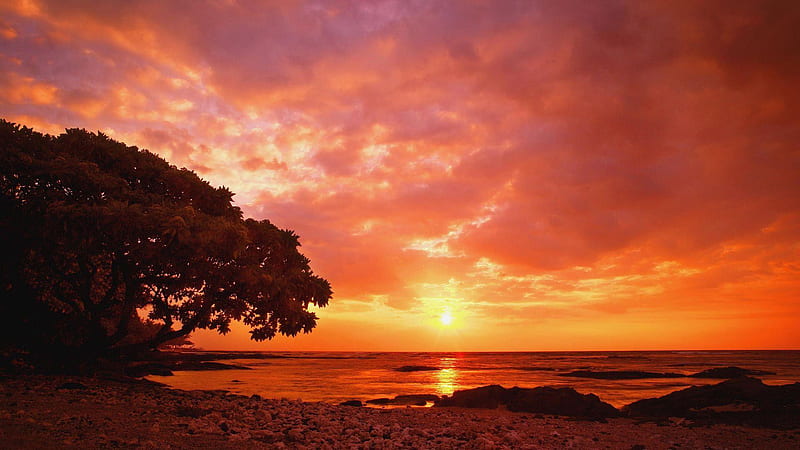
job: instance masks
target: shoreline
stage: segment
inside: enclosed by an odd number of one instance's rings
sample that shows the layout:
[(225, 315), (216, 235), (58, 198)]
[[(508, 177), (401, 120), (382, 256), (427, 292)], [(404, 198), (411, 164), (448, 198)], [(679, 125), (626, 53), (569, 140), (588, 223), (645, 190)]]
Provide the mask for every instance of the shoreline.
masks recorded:
[[(800, 367), (789, 371), (777, 364), (766, 364), (762, 361), (738, 358), (699, 360), (687, 364), (683, 359), (660, 360), (649, 352), (643, 355), (601, 353), (589, 363), (578, 357), (539, 361), (492, 358), (489, 366), (482, 360), (461, 355), (444, 358), (415, 355), (409, 358), (393, 358), (367, 352), (350, 353), (314, 352), (293, 353), (278, 355), (271, 352), (240, 352), (170, 351), (159, 353), (152, 359), (133, 363), (126, 372), (135, 377), (145, 375), (151, 380), (179, 389), (224, 389), (243, 395), (259, 394), (265, 397), (287, 396), (312, 401), (374, 405), (422, 406), (422, 396), (428, 405), (449, 395), (455, 390), (468, 390), (498, 384), (506, 387), (517, 386), (528, 389), (540, 386), (571, 388), (583, 394), (595, 394), (603, 401), (620, 410), (637, 401), (653, 399), (696, 386), (710, 386), (735, 378), (754, 377), (770, 387), (797, 383)], [(351, 366), (359, 368), (349, 373), (360, 383), (349, 382), (349, 377), (339, 377), (340, 386), (332, 388), (326, 381), (329, 368), (337, 371)], [(299, 387), (290, 380), (298, 376), (314, 380), (311, 385)], [(738, 393), (729, 391), (723, 394), (733, 402), (737, 401)], [(358, 360), (355, 364), (323, 361), (330, 360)], [(458, 384), (442, 384), (442, 373), (445, 380), (458, 379)], [(395, 396), (420, 398), (396, 401)], [(800, 406), (800, 393), (791, 393)], [(191, 372), (213, 370), (202, 375)], [(224, 372), (237, 370), (227, 378)], [(779, 376), (773, 367), (779, 367), (782, 372)], [(451, 363), (454, 357), (460, 360), (458, 364)], [(617, 359), (635, 359), (633, 363)], [(302, 360), (320, 360), (305, 364)]]
[(800, 447), (800, 429), (780, 430), (733, 425), (699, 425), (687, 420), (674, 418), (657, 422), (623, 418), (589, 421), (545, 414), (515, 413), (500, 409), (428, 408), (363, 408), (285, 399), (265, 399), (215, 391), (182, 391), (142, 380), (33, 375), (3, 377), (0, 381), (0, 435), (7, 448), (134, 448), (403, 448), (589, 448), (761, 448), (778, 449)]

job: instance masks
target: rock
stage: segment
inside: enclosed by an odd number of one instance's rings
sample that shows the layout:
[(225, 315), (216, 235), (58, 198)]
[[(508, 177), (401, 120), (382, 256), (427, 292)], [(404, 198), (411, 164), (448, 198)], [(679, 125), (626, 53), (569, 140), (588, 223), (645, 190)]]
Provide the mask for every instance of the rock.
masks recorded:
[(615, 417), (620, 416), (620, 412), (610, 404), (603, 402), (594, 394), (581, 394), (571, 388), (538, 387), (533, 389), (512, 388), (513, 395), (507, 405), (509, 410), (514, 411), (561, 415), (579, 417), (598, 418)]
[(496, 408), (500, 405), (506, 405), (509, 411), (526, 412), (594, 418), (613, 417), (619, 416), (620, 412), (608, 403), (602, 402), (595, 394), (581, 394), (570, 388), (539, 387), (531, 389), (514, 387), (510, 389), (506, 389), (498, 385), (491, 385), (469, 390), (457, 391), (450, 397), (444, 397), (436, 402), (435, 406), (444, 407), (451, 406), (473, 408)]
[(756, 378), (742, 377), (707, 386), (695, 386), (674, 392), (658, 398), (640, 400), (624, 407), (623, 411), (632, 416), (669, 417), (685, 417), (690, 411), (737, 402), (754, 403), (768, 391), (769, 387)]
[(781, 428), (786, 427), (796, 428), (800, 422), (800, 383), (778, 386), (768, 386), (756, 378), (741, 377), (706, 386), (694, 386), (653, 399), (640, 400), (624, 407), (623, 411), (630, 416), (647, 417), (682, 417), (694, 419), (710, 420), (714, 422), (737, 423)]
[(263, 441), (268, 442), (276, 440), (280, 435), (271, 430), (263, 429), (261, 430), (255, 430), (250, 434), (256, 438)]
[(79, 390), (89, 389), (88, 388), (87, 386), (81, 383), (73, 382), (65, 382), (57, 387), (57, 389)]
[(432, 394), (408, 394), (406, 395), (399, 395), (394, 398), (394, 402), (397, 404), (418, 404), (421, 402), (423, 405), (427, 402), (434, 402), (439, 399), (439, 396)]
[(507, 390), (501, 386), (497, 385), (490, 385), (472, 389), (456, 391), (451, 397), (444, 396), (436, 402), (435, 406), (440, 407), (457, 407), (476, 408), (495, 409), (501, 404), (507, 404), (508, 400)]
[(427, 371), (435, 371), (440, 369), (434, 366), (414, 365), (403, 366), (393, 370), (400, 372), (406, 372)]
[(244, 431), (244, 432), (233, 434), (228, 435), (228, 439), (232, 440), (233, 441), (246, 441), (251, 439), (252, 435), (248, 432)]
[(599, 379), (612, 380), (645, 379), (650, 378), (678, 378), (685, 377), (686, 375), (675, 373), (662, 373), (639, 371), (603, 371), (577, 370), (568, 373), (560, 374), (557, 376)]
[(125, 374), (130, 377), (137, 378), (143, 377), (148, 375), (167, 376), (173, 376), (173, 373), (168, 366), (160, 363), (146, 363), (129, 366), (125, 370)]
[(434, 402), (440, 398), (438, 396), (431, 394), (409, 394), (405, 395), (399, 395), (392, 399), (386, 398), (371, 399), (366, 401), (367, 404), (382, 405), (387, 405), (404, 406), (408, 405), (419, 406), (425, 406), (429, 401)]
[(293, 428), (286, 432), (286, 436), (292, 441), (297, 442), (303, 441), (305, 439), (304, 434), (304, 430), (301, 428)]
[(252, 367), (215, 362), (180, 361), (175, 363), (171, 368), (174, 371), (196, 371), (219, 370), (229, 370), (233, 369), (240, 370), (252, 370)]
[(507, 441), (508, 441), (515, 444), (521, 441), (522, 439), (516, 431), (511, 431), (507, 433), (505, 437)]
[(175, 409), (175, 415), (179, 417), (190, 417), (196, 419), (203, 416), (207, 415), (211, 412), (209, 409), (205, 409), (196, 407), (188, 406), (182, 406)]
[(476, 439), (474, 444), (476, 448), (481, 449), (491, 449), (495, 448), (495, 446), (494, 441), (491, 440), (485, 437), (481, 436)]
[(256, 410), (254, 414), (254, 418), (259, 421), (265, 421), (272, 420), (273, 418), (271, 414), (262, 410)]
[(776, 375), (772, 372), (746, 369), (733, 366), (721, 367), (709, 369), (690, 375), (688, 377), (699, 378), (726, 379), (730, 379), (754, 375), (758, 376), (765, 375)]
[(363, 406), (362, 402), (359, 400), (349, 400), (340, 403), (341, 406), (362, 407)]

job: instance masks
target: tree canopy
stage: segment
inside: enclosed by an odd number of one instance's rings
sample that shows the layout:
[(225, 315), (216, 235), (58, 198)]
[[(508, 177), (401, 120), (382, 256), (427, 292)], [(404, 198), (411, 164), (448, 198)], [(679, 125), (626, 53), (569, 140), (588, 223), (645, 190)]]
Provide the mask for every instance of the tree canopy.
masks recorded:
[[(232, 320), (246, 323), (254, 340), (270, 339), (278, 333), (291, 336), (314, 329), (317, 318), (308, 305), (326, 306), (333, 293), (328, 282), (312, 272), (307, 258), (300, 253), (298, 236), (292, 231), (278, 228), (267, 220), (244, 219), (241, 210), (231, 202), (234, 194), (225, 187), (214, 188), (190, 170), (177, 168), (155, 154), (119, 143), (102, 134), (73, 128), (58, 136), (45, 135), (0, 119), (0, 305), (0, 313), (10, 325), (0, 328), (3, 343), (34, 353), (42, 351), (101, 355), (128, 345), (155, 346), (200, 328), (229, 332)], [(145, 336), (131, 332), (142, 313), (159, 326)]]

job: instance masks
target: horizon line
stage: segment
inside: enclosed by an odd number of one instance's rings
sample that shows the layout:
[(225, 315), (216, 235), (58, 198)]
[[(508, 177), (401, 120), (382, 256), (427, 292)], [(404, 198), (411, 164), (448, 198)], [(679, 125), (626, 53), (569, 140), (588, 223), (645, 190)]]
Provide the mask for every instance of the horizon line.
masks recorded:
[(748, 352), (785, 351), (800, 351), (800, 348), (760, 349), (668, 349), (646, 350), (505, 350), (451, 351), (441, 350), (425, 351), (407, 350), (403, 351), (393, 350), (389, 351), (373, 350), (228, 350), (193, 348), (188, 348), (184, 349), (164, 349), (167, 351), (177, 350), (188, 351), (246, 353), (261, 352), (286, 352), (307, 353), (311, 352), (324, 353), (434, 353), (613, 353), (656, 352)]

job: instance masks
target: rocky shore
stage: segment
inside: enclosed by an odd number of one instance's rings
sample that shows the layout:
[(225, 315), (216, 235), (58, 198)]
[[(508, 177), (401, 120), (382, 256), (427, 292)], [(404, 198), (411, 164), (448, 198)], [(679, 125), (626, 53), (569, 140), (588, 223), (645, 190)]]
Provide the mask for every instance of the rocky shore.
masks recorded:
[(666, 417), (656, 421), (627, 418), (606, 418), (591, 421), (539, 413), (511, 412), (502, 407), (493, 410), (452, 407), (379, 409), (233, 395), (220, 391), (178, 391), (148, 382), (123, 378), (111, 379), (70, 377), (17, 376), (0, 379), (0, 437), (4, 448), (366, 448), (609, 448), (618, 449), (751, 448), (787, 449), (800, 447), (800, 429), (780, 430), (716, 424), (700, 424), (684, 418)]

